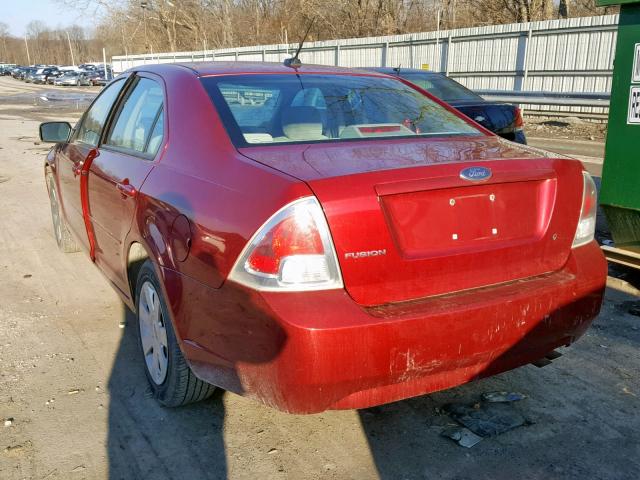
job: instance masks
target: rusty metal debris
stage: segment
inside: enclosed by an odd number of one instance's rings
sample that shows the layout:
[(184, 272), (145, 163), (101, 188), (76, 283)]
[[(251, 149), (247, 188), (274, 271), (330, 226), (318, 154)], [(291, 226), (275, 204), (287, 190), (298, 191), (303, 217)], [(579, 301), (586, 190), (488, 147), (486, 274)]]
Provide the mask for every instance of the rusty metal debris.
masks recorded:
[(458, 443), (461, 447), (470, 448), (474, 446), (483, 439), (468, 429), (463, 427), (449, 427), (442, 431), (441, 434), (443, 436), (451, 439)]
[(517, 392), (496, 391), (484, 393), (481, 397), (482, 401), (471, 404), (447, 404), (441, 410), (462, 426), (448, 427), (442, 431), (440, 435), (450, 438), (465, 448), (470, 448), (480, 442), (483, 437), (495, 436), (530, 423), (516, 408), (513, 403), (526, 399), (527, 395)]
[(445, 410), (450, 417), (476, 434), (482, 437), (493, 436), (498, 435), (513, 429), (527, 424), (527, 421), (511, 404), (483, 402), (482, 403), (473, 405), (452, 404), (445, 407)]

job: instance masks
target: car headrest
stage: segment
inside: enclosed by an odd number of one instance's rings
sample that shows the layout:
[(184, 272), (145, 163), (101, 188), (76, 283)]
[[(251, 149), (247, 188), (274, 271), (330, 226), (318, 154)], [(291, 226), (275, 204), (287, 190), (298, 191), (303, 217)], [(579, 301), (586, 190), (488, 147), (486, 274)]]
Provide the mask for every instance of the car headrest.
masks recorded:
[(285, 135), (289, 138), (295, 140), (311, 140), (317, 138), (323, 138), (323, 127), (321, 114), (319, 110), (315, 108), (306, 106), (288, 107), (282, 114), (282, 128)]

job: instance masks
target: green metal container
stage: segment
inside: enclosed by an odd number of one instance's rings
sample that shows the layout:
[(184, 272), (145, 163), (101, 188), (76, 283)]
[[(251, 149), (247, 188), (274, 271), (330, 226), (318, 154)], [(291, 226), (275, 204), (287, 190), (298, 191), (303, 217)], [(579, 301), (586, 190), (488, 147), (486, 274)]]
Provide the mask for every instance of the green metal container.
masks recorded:
[(616, 247), (637, 252), (640, 251), (640, 0), (598, 0), (598, 6), (620, 5), (621, 9), (618, 32), (611, 96), (607, 138), (600, 196), (600, 202), (606, 216)]

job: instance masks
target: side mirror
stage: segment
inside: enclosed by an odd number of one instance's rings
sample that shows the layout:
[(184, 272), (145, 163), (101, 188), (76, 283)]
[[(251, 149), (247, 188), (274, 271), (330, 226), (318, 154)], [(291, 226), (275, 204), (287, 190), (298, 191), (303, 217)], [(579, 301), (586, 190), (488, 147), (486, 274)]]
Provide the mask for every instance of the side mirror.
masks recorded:
[(68, 141), (71, 131), (71, 125), (67, 122), (44, 122), (46, 123), (41, 123), (39, 128), (40, 138), (43, 142), (56, 143), (63, 143)]

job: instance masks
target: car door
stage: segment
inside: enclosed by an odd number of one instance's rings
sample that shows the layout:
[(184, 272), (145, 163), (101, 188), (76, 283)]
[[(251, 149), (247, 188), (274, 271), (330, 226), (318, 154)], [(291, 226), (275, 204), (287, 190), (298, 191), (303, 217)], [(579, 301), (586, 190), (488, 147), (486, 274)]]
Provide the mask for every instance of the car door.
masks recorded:
[(61, 146), (56, 155), (56, 173), (61, 205), (67, 224), (77, 240), (88, 250), (90, 249), (88, 226), (84, 216), (81, 189), (81, 181), (83, 170), (89, 166), (93, 157), (98, 153), (97, 148), (104, 128), (110, 112), (121, 92), (125, 83), (125, 79), (120, 79), (115, 81), (102, 91), (85, 113), (70, 136), (69, 142)]
[(88, 197), (91, 223), (95, 237), (95, 261), (114, 285), (127, 294), (125, 239), (132, 223), (137, 203), (137, 194), (145, 179), (152, 169), (164, 135), (164, 93), (160, 78), (150, 74), (140, 74), (134, 78), (124, 95), (115, 112), (108, 131), (99, 150), (99, 154), (92, 162), (89, 170)]

